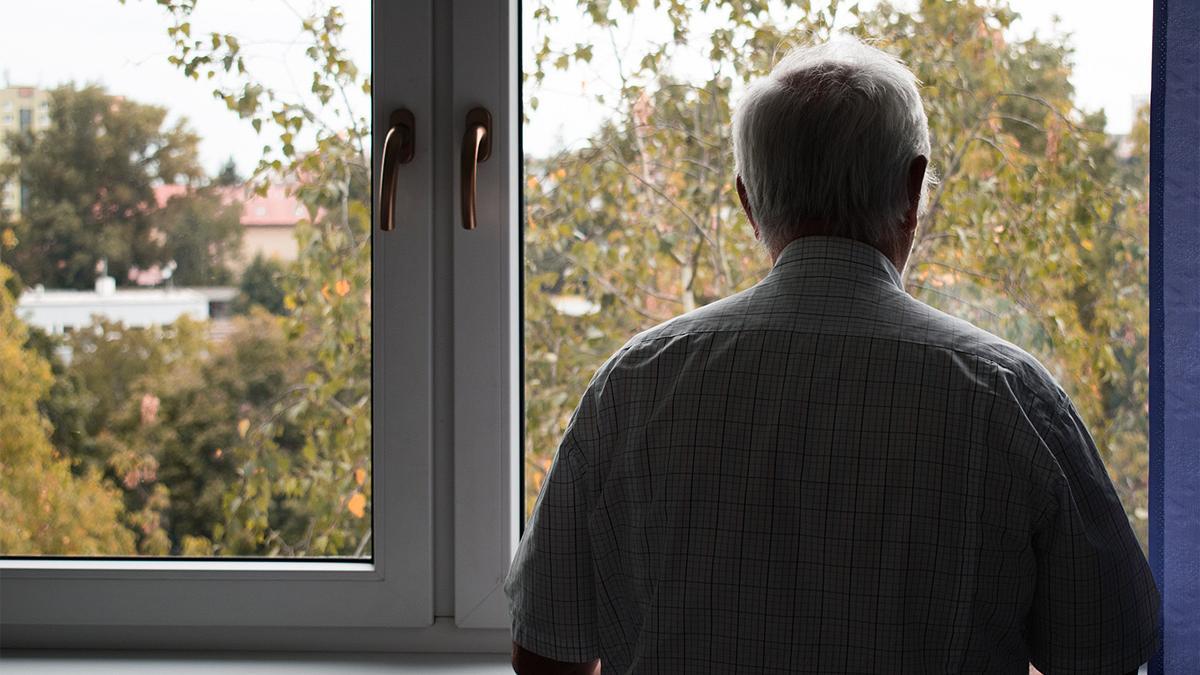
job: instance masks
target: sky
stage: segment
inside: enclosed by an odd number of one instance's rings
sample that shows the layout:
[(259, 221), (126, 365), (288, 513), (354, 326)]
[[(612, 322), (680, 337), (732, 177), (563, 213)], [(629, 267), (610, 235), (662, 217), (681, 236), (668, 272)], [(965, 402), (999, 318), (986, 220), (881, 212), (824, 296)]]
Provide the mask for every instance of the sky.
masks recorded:
[[(244, 175), (254, 167), (264, 140), (211, 96), (211, 86), (189, 80), (165, 60), (173, 48), (165, 32), (168, 17), (152, 0), (63, 0), (0, 0), (0, 84), (52, 87), (69, 81), (102, 84), (110, 91), (140, 102), (162, 105), (170, 110), (170, 121), (185, 116), (202, 137), (201, 162), (212, 173), (229, 157), (233, 156)], [(1112, 133), (1122, 133), (1130, 127), (1134, 98), (1149, 95), (1152, 13), (1150, 0), (1011, 0), (1011, 6), (1024, 16), (1015, 28), (1017, 38), (1035, 32), (1043, 36), (1066, 31), (1077, 51), (1074, 79), (1079, 104), (1086, 109), (1105, 108)], [(276, 89), (290, 94), (307, 92), (311, 70), (307, 66), (298, 16), (328, 3), (311, 0), (201, 0), (192, 22), (193, 35), (215, 30), (239, 36), (251, 67)], [(590, 73), (551, 76), (538, 94), (541, 104), (525, 131), (525, 152), (539, 154), (585, 138), (603, 113), (587, 96), (610, 81), (612, 63), (599, 50)], [(344, 43), (355, 62), (365, 71), (370, 65), (370, 0), (341, 0), (347, 26)], [(557, 34), (572, 34), (583, 26), (571, 26), (569, 11)], [(581, 94), (581, 77), (593, 83), (593, 90)], [(360, 110), (367, 110), (366, 96), (352, 103)], [(1051, 19), (1056, 14), (1061, 20), (1056, 29)]]
[[(1109, 133), (1127, 133), (1133, 120), (1134, 100), (1149, 96), (1151, 67), (1152, 7), (1150, 0), (1009, 0), (1009, 6), (1021, 15), (1009, 34), (1012, 39), (1023, 39), (1035, 34), (1043, 39), (1066, 33), (1075, 49), (1075, 67), (1072, 77), (1077, 104), (1085, 110), (1105, 109)], [(645, 53), (645, 44), (669, 34), (669, 22), (652, 10), (637, 14), (627, 30), (626, 41), (611, 45), (606, 39), (597, 42), (591, 64), (584, 66), (583, 72), (560, 73), (549, 69), (546, 80), (536, 93), (540, 103), (537, 112), (525, 111), (530, 118), (525, 135), (525, 153), (541, 156), (560, 147), (582, 145), (607, 111), (596, 104), (592, 95), (616, 90), (617, 52), (625, 56)], [(568, 45), (587, 30), (586, 19), (578, 12), (562, 11), (550, 35), (552, 40), (567, 40)], [(685, 49), (676, 55), (677, 74), (707, 77), (703, 44), (693, 50)], [(536, 30), (526, 30), (525, 58), (542, 43)], [(693, 32), (706, 36), (715, 26), (713, 20), (701, 18)], [(918, 0), (893, 0), (892, 4), (899, 9), (914, 8)], [(840, 11), (837, 26), (842, 27), (852, 17)], [(877, 5), (876, 0), (858, 0), (863, 9)]]
[[(168, 108), (170, 121), (184, 116), (201, 137), (201, 162), (205, 169), (213, 173), (232, 155), (244, 176), (253, 170), (265, 139), (256, 135), (247, 120), (241, 120), (213, 96), (210, 83), (191, 81), (166, 60), (174, 48), (166, 33), (170, 17), (152, 0), (127, 0), (123, 5), (117, 0), (0, 0), (0, 85), (51, 87), (67, 82), (104, 84), (110, 92), (143, 103), (156, 104)], [(191, 26), (193, 37), (212, 31), (235, 34), (247, 56), (247, 65), (274, 88), (288, 94), (308, 93), (312, 71), (304, 52), (307, 47), (298, 17), (329, 3), (310, 0), (200, 0)], [(370, 0), (343, 0), (338, 3), (346, 17), (345, 45), (354, 61), (364, 71), (370, 67)], [(355, 102), (362, 112), (370, 109), (364, 95)]]

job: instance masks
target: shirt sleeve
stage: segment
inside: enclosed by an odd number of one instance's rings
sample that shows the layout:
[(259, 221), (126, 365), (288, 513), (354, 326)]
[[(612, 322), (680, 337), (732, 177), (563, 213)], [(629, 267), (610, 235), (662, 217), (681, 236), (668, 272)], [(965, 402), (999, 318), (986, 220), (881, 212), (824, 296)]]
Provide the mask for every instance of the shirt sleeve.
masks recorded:
[(1135, 671), (1150, 658), (1158, 647), (1160, 598), (1148, 564), (1092, 438), (1071, 403), (1065, 399), (1054, 412), (1043, 415), (1039, 430), (1056, 467), (1048, 488), (1044, 511), (1034, 526), (1032, 543), (1037, 562), (1037, 584), (1026, 627), (1031, 661), (1045, 675), (1064, 673), (1122, 674)]
[(505, 585), (512, 617), (513, 640), (526, 649), (549, 659), (575, 663), (589, 662), (599, 657), (592, 554), (588, 523), (592, 500), (587, 453), (594, 450), (597, 439), (597, 375), (573, 415), (547, 475), (519, 546)]

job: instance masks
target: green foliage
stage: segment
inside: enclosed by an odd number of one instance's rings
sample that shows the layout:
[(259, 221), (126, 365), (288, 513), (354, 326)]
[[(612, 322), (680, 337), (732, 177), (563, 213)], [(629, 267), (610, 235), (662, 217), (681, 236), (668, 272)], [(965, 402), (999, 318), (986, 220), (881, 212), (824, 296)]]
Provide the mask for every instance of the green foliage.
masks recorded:
[(114, 277), (124, 279), (130, 266), (146, 267), (167, 260), (159, 240), (153, 234), (154, 182), (194, 181), (202, 175), (196, 161), (198, 139), (182, 119), (170, 128), (163, 127), (167, 110), (109, 95), (102, 87), (65, 85), (50, 92), (51, 126), (38, 134), (11, 134), (4, 140), (12, 157), (2, 173), (17, 172), (28, 197), (14, 223), (15, 244), (7, 258), (24, 283), (57, 288), (91, 288), (99, 259), (106, 258)]
[(177, 383), (186, 384), (182, 370), (201, 360), (206, 347), (203, 326), (183, 318), (171, 326), (148, 328), (127, 328), (117, 323), (102, 320), (68, 335), (62, 342), (71, 355), (69, 366), (55, 364), (60, 375), (45, 408), (54, 427), (56, 446), (89, 470), (102, 473), (123, 491), (125, 524), (134, 534), (139, 554), (166, 555), (172, 550), (167, 513), (170, 507), (170, 488), (158, 479), (163, 461), (163, 432), (157, 424), (161, 391)]
[[(1148, 229), (1146, 225), (1148, 145), (1137, 142), (1121, 153), (1115, 140), (1104, 134), (1104, 114), (1078, 111), (1072, 100), (1068, 46), (1040, 41), (1006, 42), (1000, 32), (1012, 19), (1012, 12), (992, 7), (928, 2), (922, 3), (920, 15), (865, 13), (859, 34), (882, 37), (886, 45), (914, 67), (923, 83), (942, 179), (923, 222), (906, 280), (914, 294), (1029, 348), (1047, 364), (1074, 399), (1097, 442), (1134, 527), (1145, 547), (1147, 533)], [(1130, 136), (1146, 137), (1148, 120), (1143, 112)], [(951, 58), (921, 58), (940, 49)]]
[(37, 407), (50, 385), (51, 375), (47, 362), (24, 344), (26, 333), (23, 323), (16, 318), (14, 298), (8, 288), (11, 271), (0, 263), (0, 382), (0, 514), (0, 555), (118, 555), (132, 553), (133, 537), (120, 524), (122, 509), (121, 497), (92, 470), (75, 476), (70, 461), (52, 447), (47, 437), (47, 422)]
[[(247, 456), (238, 469), (239, 482), (225, 495), (223, 524), (215, 534), (214, 548), (219, 554), (356, 556), (370, 553), (370, 442), (370, 188), (366, 141), (370, 133), (370, 122), (347, 105), (349, 90), (370, 92), (370, 80), (350, 61), (340, 43), (345, 18), (335, 6), (301, 21), (302, 34), (310, 42), (305, 52), (313, 67), (310, 91), (318, 105), (276, 90), (255, 79), (235, 36), (211, 31), (206, 38), (192, 38), (190, 15), (196, 3), (159, 0), (173, 18), (167, 34), (175, 41), (175, 52), (169, 59), (186, 77), (224, 80), (213, 94), (263, 135), (273, 128), (274, 138), (265, 144), (255, 177), (264, 190), (269, 179), (287, 178), (310, 215), (297, 226), (299, 258), (283, 278), (283, 334), (307, 369), (303, 379), (277, 397), (267, 413), (248, 419)], [(294, 145), (301, 131), (311, 131), (316, 138), (311, 152), (299, 153)], [(294, 449), (278, 442), (293, 427), (300, 444)]]
[[(574, 404), (597, 365), (634, 332), (754, 284), (768, 267), (735, 200), (729, 130), (731, 100), (791, 46), (828, 36), (850, 16), (851, 32), (876, 41), (912, 65), (922, 81), (934, 139), (933, 164), (939, 175), (906, 278), (909, 292), (1030, 348), (1059, 376), (1089, 423), (1139, 535), (1146, 537), (1146, 117), (1142, 116), (1124, 147), (1100, 132), (1104, 119), (1074, 109), (1069, 47), (1061, 41), (1006, 39), (1014, 14), (1001, 3), (923, 1), (913, 14), (882, 4), (869, 12), (845, 3), (815, 10), (806, 2), (716, 1), (657, 5), (670, 21), (659, 43), (620, 54), (617, 91), (596, 96), (615, 110), (583, 146), (525, 161), (526, 498), (531, 505)], [(34, 336), (31, 348), (10, 347), (3, 363), (26, 363), (5, 381), (0, 396), (38, 403), (52, 430), (25, 403), (0, 406), (0, 415), (24, 415), (0, 432), (20, 435), (21, 460), (50, 450), (46, 438), (74, 463), (44, 458), (2, 505), (38, 503), (31, 479), (43, 475), (102, 505), (123, 496), (124, 508), (101, 507), (90, 530), (104, 535), (79, 549), (191, 555), (361, 555), (370, 553), (370, 242), (368, 122), (348, 108), (331, 115), (351, 91), (370, 91), (370, 82), (340, 49), (342, 16), (335, 8), (301, 21), (313, 70), (309, 97), (294, 98), (257, 80), (236, 36), (192, 28), (193, 0), (156, 0), (168, 12), (173, 62), (185, 77), (218, 83), (215, 95), (265, 137), (264, 152), (252, 181), (287, 180), (309, 213), (297, 228), (299, 259), (287, 268), (259, 259), (244, 271), (237, 320), (223, 341), (187, 321), (156, 329), (130, 329), (103, 323), (68, 336), (71, 366), (55, 361), (57, 340)], [(184, 151), (153, 160), (147, 174), (97, 184), (63, 169), (65, 159), (45, 160), (44, 185), (62, 184), (39, 207), (39, 223), (70, 238), (60, 251), (22, 219), (0, 249), (27, 265), (26, 280), (90, 286), (96, 252), (108, 253), (115, 269), (164, 259), (165, 246), (149, 237), (156, 214), (132, 206), (149, 203), (147, 179), (192, 161)], [(597, 59), (646, 2), (577, 2), (597, 40), (555, 32), (557, 5), (531, 4), (535, 56), (526, 66), (529, 110), (548, 71), (573, 69)], [(687, 49), (699, 49), (713, 62), (707, 77), (685, 78), (674, 65)], [(225, 257), (177, 233), (196, 269)], [(89, 150), (79, 128), (55, 122), (64, 145)], [(97, 197), (132, 214), (128, 223), (93, 210)], [(157, 134), (162, 120), (127, 102), (117, 110), (138, 110)], [(73, 91), (85, 111), (102, 91)], [(185, 224), (197, 204), (180, 204), (173, 222)], [(21, 525), (0, 535), (0, 546), (22, 539)], [(31, 259), (35, 249), (54, 263), (44, 270)], [(314, 140), (308, 153), (296, 150), (301, 133)], [(45, 360), (53, 361), (54, 383), (47, 382)], [(0, 471), (16, 471), (7, 453)], [(209, 241), (223, 241), (217, 221)]]
[[(790, 47), (830, 36), (850, 16), (851, 32), (892, 52), (912, 66), (921, 80), (934, 143), (932, 164), (942, 181), (933, 191), (905, 279), (910, 293), (1029, 348), (1051, 368), (1076, 401), (1096, 438), (1143, 545), (1146, 537), (1146, 120), (1139, 121), (1128, 156), (1103, 132), (1103, 117), (1076, 111), (1070, 80), (1070, 48), (1060, 40), (1010, 40), (1005, 34), (1016, 15), (1002, 3), (922, 1), (914, 13), (901, 12), (885, 2), (869, 12), (840, 2), (816, 11), (806, 2), (713, 1), (694, 5), (673, 3), (664, 8), (672, 26), (661, 42), (616, 54), (618, 95), (595, 94), (598, 103), (615, 104), (614, 112), (585, 144), (546, 158), (527, 158), (525, 194), (526, 504), (531, 507), (575, 401), (595, 368), (630, 335), (655, 323), (746, 287), (760, 279), (770, 262), (757, 248), (734, 195), (729, 103), (749, 80), (764, 75)], [(594, 55), (575, 33), (559, 45), (552, 30), (560, 4), (539, 3), (530, 7), (536, 50), (524, 73), (529, 108), (549, 70), (571, 70)], [(623, 43), (618, 37), (643, 2), (584, 2), (577, 3), (592, 24), (596, 48)], [(676, 75), (674, 57), (705, 44), (711, 76), (693, 80)], [(579, 317), (555, 309), (556, 302), (577, 295), (599, 311)], [(696, 26), (718, 26), (699, 35)]]
[(157, 232), (161, 234), (163, 241), (159, 259), (174, 260), (177, 265), (172, 282), (178, 286), (217, 286), (230, 284), (234, 277), (227, 263), (239, 257), (242, 238), (241, 206), (239, 202), (225, 202), (221, 195), (209, 188), (203, 188), (170, 198), (165, 206), (154, 213), (152, 221)]
[(229, 187), (232, 186), (239, 186), (244, 183), (244, 179), (239, 172), (233, 157), (229, 157), (212, 181), (214, 185)]
[[(321, 107), (290, 100), (252, 80), (234, 36), (213, 34), (201, 44), (190, 40), (192, 2), (159, 2), (170, 12), (177, 51), (170, 59), (189, 78), (213, 68), (242, 81), (236, 92), (219, 91), (217, 95), (261, 132), (275, 128), (278, 142), (268, 143), (254, 179), (259, 188), (282, 178), (309, 211), (296, 230), (301, 259), (287, 268), (258, 258), (245, 272), (238, 316), (219, 339), (210, 339), (207, 326), (183, 319), (167, 326), (134, 329), (103, 320), (61, 338), (37, 334), (30, 342), (47, 386), (19, 394), (50, 418), (30, 438), (50, 451), (49, 440), (73, 461), (35, 469), (104, 489), (112, 508), (97, 508), (97, 517), (113, 516), (111, 542), (91, 544), (65, 525), (49, 532), (69, 534), (77, 545), (61, 544), (54, 552), (151, 555), (358, 556), (370, 554), (370, 174), (365, 152), (369, 122), (346, 109), (350, 127), (329, 126), (320, 116), (351, 87), (368, 93), (371, 87), (338, 46), (343, 20), (336, 8), (302, 21), (314, 66), (313, 91)], [(55, 133), (18, 139), (21, 177), (59, 188), (42, 190), (31, 219), (0, 243), (28, 268), (26, 281), (79, 286), (90, 285), (96, 258), (106, 254), (118, 278), (130, 266), (177, 259), (181, 283), (225, 283), (238, 230), (236, 206), (223, 206), (217, 194), (200, 187), (155, 210), (152, 181), (194, 180), (194, 145), (168, 133), (160, 139), (161, 157), (139, 152), (141, 135), (117, 132), (118, 122), (146, 133), (159, 130), (162, 110), (116, 100), (98, 89), (62, 89), (55, 93)], [(78, 107), (99, 115), (102, 107), (115, 116), (100, 136), (63, 122)], [(40, 247), (74, 257), (65, 264), (36, 265), (30, 252)], [(84, 153), (83, 162), (70, 162), (47, 145), (54, 139)], [(294, 147), (297, 133), (316, 128), (313, 151), (301, 154)], [(46, 498), (6, 492), (26, 508), (42, 508)], [(81, 168), (103, 177), (64, 183), (62, 175)], [(123, 153), (141, 161), (142, 174), (117, 161)], [(33, 221), (59, 229), (40, 240)], [(95, 168), (86, 163), (92, 154), (104, 158)], [(45, 360), (54, 362), (52, 386)]]
[[(227, 493), (239, 484), (243, 463), (253, 454), (250, 423), (268, 416), (277, 398), (301, 380), (303, 369), (276, 318), (258, 309), (248, 316), (236, 318), (230, 335), (222, 342), (210, 342), (203, 355), (176, 360), (160, 376), (142, 380), (142, 393), (126, 411), (126, 418), (138, 425), (133, 435), (157, 464), (156, 483), (166, 489), (167, 502), (163, 511), (171, 554), (213, 554), (202, 549), (221, 536)], [(297, 430), (286, 424), (279, 424), (276, 435), (265, 440), (278, 447), (295, 449), (299, 443)], [(147, 403), (157, 407), (153, 415), (147, 415)], [(253, 550), (240, 553), (259, 554)]]
[[(76, 459), (76, 474), (102, 474), (123, 492), (123, 524), (131, 532), (138, 553), (146, 555), (212, 555), (215, 526), (225, 522), (225, 494), (240, 482), (239, 472), (246, 457), (250, 420), (268, 417), (279, 396), (300, 381), (304, 371), (277, 318), (257, 308), (247, 316), (235, 318), (228, 335), (221, 341), (208, 340), (203, 326), (185, 318), (165, 327), (129, 328), (103, 320), (60, 339), (40, 335), (31, 340), (38, 350), (52, 357), (56, 382), (40, 403), (53, 427), (50, 438), (64, 454)], [(277, 447), (295, 450), (302, 444), (294, 427), (280, 423), (277, 435), (268, 440)], [(57, 357), (61, 345), (71, 354), (69, 367)]]
[(239, 284), (239, 293), (233, 304), (234, 311), (238, 313), (248, 313), (253, 306), (258, 306), (273, 314), (280, 315), (284, 314), (284, 291), (282, 286), (285, 270), (282, 264), (275, 260), (266, 258), (258, 253), (250, 264), (243, 270)]
[[(301, 251), (293, 274), (286, 277), (284, 330), (307, 368), (303, 378), (274, 403), (269, 414), (251, 421), (249, 455), (240, 472), (241, 484), (226, 497), (226, 529), (222, 553), (282, 555), (369, 555), (371, 482), (370, 477), (370, 250), (366, 244), (371, 218), (364, 203), (349, 203), (349, 223), (320, 220), (315, 224), (302, 224), (297, 234)], [(277, 442), (285, 425), (291, 425), (300, 444), (292, 449)]]

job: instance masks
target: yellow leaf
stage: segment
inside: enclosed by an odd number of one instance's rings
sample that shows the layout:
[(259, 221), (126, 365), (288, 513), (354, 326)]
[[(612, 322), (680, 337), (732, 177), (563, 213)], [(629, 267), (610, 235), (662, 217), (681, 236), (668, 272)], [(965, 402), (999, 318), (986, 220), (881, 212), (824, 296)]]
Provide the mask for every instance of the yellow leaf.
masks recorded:
[(1083, 239), (1080, 243), (1083, 248), (1089, 251), (1093, 250), (1094, 246), (1093, 242), (1089, 239)]
[(358, 485), (362, 485), (365, 481), (366, 475), (366, 471), (362, 468), (356, 468), (354, 474), (355, 480)]
[(245, 438), (250, 426), (250, 420), (243, 418), (238, 421), (237, 426), (238, 433), (241, 438)]
[(337, 294), (341, 297), (346, 296), (349, 292), (351, 288), (350, 284), (346, 279), (341, 279), (336, 282), (335, 286), (335, 290)]
[(297, 305), (295, 299), (292, 295), (285, 295), (283, 302), (285, 308), (290, 311), (296, 309)]
[(365, 513), (366, 499), (363, 493), (355, 492), (348, 502), (347, 504), (347, 508), (355, 517), (360, 518), (364, 517)]

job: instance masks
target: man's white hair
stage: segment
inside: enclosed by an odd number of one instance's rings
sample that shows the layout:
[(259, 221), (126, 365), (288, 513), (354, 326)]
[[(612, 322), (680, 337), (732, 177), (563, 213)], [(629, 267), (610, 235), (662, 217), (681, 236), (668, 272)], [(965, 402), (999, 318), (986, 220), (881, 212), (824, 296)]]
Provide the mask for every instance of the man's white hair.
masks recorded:
[[(806, 233), (805, 224), (821, 223), (826, 234), (856, 239), (886, 251), (894, 250), (909, 203), (907, 181), (909, 165), (918, 156), (930, 157), (928, 124), (914, 74), (895, 57), (855, 39), (846, 38), (793, 50), (776, 65), (770, 75), (749, 86), (732, 119), (736, 166), (747, 191), (749, 203), (767, 249), (776, 253), (792, 240)], [(927, 170), (921, 197), (922, 208), (933, 173)]]

